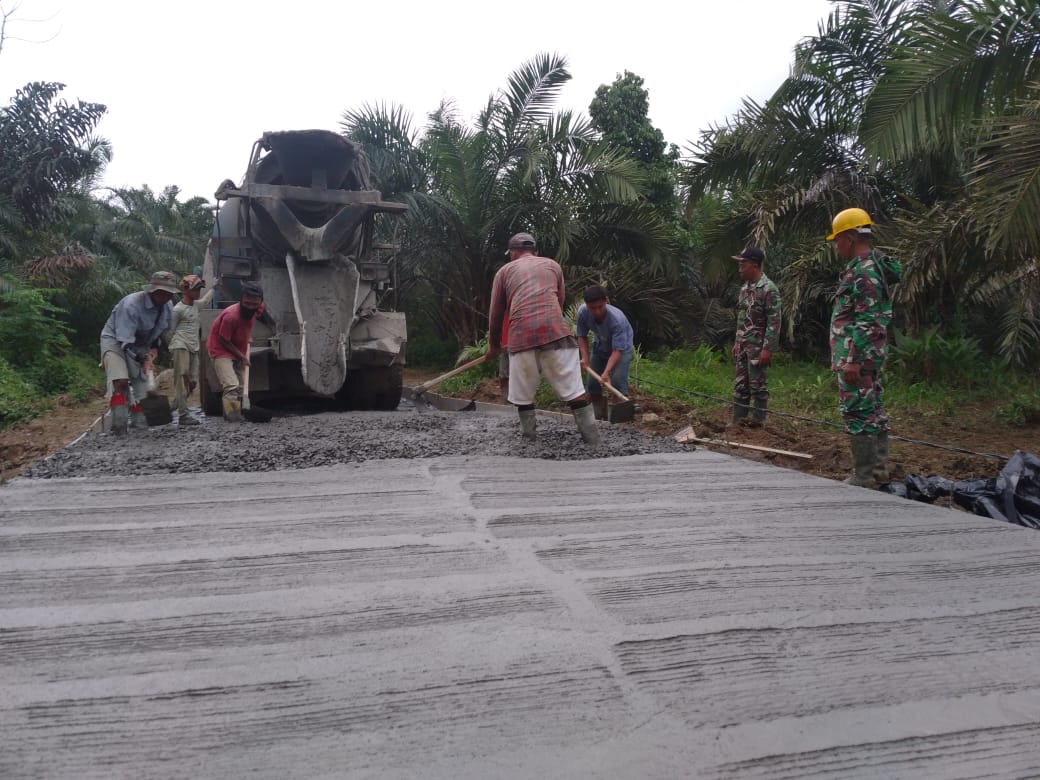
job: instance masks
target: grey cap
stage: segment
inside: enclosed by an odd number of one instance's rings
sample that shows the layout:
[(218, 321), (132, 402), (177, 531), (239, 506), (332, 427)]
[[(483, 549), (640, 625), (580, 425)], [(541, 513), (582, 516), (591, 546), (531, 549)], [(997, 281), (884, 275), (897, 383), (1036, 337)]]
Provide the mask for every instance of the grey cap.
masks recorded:
[(261, 283), (256, 281), (248, 281), (243, 284), (241, 291), (242, 296), (248, 295), (262, 299), (264, 298), (264, 292)]
[(165, 291), (172, 294), (176, 294), (180, 291), (178, 287), (178, 281), (176, 277), (173, 273), (166, 271), (158, 271), (152, 274), (149, 284), (143, 288), (145, 292)]
[(534, 238), (530, 233), (522, 232), (513, 235), (509, 240), (507, 254), (509, 250), (513, 250), (528, 249), (533, 251), (536, 247), (536, 242)]

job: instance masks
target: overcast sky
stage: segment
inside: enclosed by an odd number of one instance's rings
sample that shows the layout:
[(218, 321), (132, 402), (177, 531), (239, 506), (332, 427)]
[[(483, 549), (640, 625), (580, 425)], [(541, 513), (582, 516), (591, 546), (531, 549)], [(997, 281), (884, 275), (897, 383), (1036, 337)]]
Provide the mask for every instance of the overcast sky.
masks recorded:
[[(797, 40), (813, 34), (832, 6), (828, 0), (631, 0), (625, 3), (531, 0), (514, 3), (398, 0), (387, 2), (336, 2), (332, 0), (23, 0), (7, 26), (8, 38), (0, 55), (0, 97), (5, 105), (17, 89), (32, 80), (65, 82), (64, 97), (103, 103), (109, 108), (97, 131), (113, 143), (115, 156), (103, 183), (108, 186), (180, 186), (184, 196), (201, 195), (209, 199), (222, 179), (241, 180), (253, 142), (265, 131), (313, 128), (338, 129), (343, 111), (372, 101), (404, 105), (419, 125), (443, 98), (453, 99), (464, 118), (473, 117), (515, 69), (540, 51), (565, 54), (572, 77), (557, 106), (585, 113), (597, 87), (627, 69), (643, 77), (650, 99), (650, 118), (669, 140), (684, 149), (702, 130), (733, 115), (744, 96), (765, 100), (787, 75)], [(0, 7), (9, 12), (16, 2), (0, 0)]]

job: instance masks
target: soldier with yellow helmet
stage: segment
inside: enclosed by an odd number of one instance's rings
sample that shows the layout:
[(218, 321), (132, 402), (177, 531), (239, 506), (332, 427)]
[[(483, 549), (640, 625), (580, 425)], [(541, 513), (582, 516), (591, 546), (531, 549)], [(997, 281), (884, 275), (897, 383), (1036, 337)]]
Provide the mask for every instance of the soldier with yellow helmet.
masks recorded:
[(841, 275), (835, 297), (830, 330), (832, 369), (838, 373), (839, 405), (850, 441), (853, 458), (853, 474), (844, 482), (863, 487), (876, 487), (878, 482), (888, 482), (888, 418), (884, 410), (880, 377), (888, 352), (888, 327), (892, 319), (891, 285), (898, 282), (902, 274), (902, 265), (872, 247), (872, 219), (862, 208), (848, 208), (835, 216), (827, 240), (833, 241), (837, 255), (847, 263)]

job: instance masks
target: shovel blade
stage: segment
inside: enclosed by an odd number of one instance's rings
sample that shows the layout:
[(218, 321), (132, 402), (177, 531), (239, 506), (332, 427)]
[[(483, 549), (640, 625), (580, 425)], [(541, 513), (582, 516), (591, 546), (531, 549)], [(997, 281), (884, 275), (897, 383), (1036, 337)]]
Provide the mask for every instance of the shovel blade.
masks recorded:
[(633, 401), (627, 401), (615, 404), (608, 405), (608, 419), (611, 424), (633, 421), (635, 414), (635, 405)]

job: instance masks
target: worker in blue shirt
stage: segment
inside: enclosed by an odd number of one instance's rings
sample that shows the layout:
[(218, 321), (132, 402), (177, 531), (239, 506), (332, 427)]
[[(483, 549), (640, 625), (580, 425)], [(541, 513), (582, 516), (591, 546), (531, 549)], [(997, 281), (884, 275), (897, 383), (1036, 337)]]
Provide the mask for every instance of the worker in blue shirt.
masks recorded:
[[(591, 368), (607, 382), (624, 395), (628, 392), (629, 371), (634, 349), (634, 335), (632, 327), (624, 313), (616, 307), (609, 304), (607, 292), (601, 285), (591, 285), (584, 290), (584, 303), (579, 307), (577, 315), (577, 339), (582, 368)], [(607, 401), (599, 382), (590, 377), (588, 381), (588, 393), (597, 419), (607, 419)], [(590, 355), (589, 333), (595, 336)]]
[(118, 435), (125, 434), (132, 421), (134, 427), (148, 427), (141, 404), (147, 392), (150, 367), (156, 356), (161, 337), (171, 324), (173, 306), (171, 301), (178, 290), (176, 277), (168, 271), (158, 271), (153, 274), (148, 285), (141, 291), (128, 294), (116, 304), (105, 323), (100, 339), (100, 349), (110, 395), (111, 430)]

